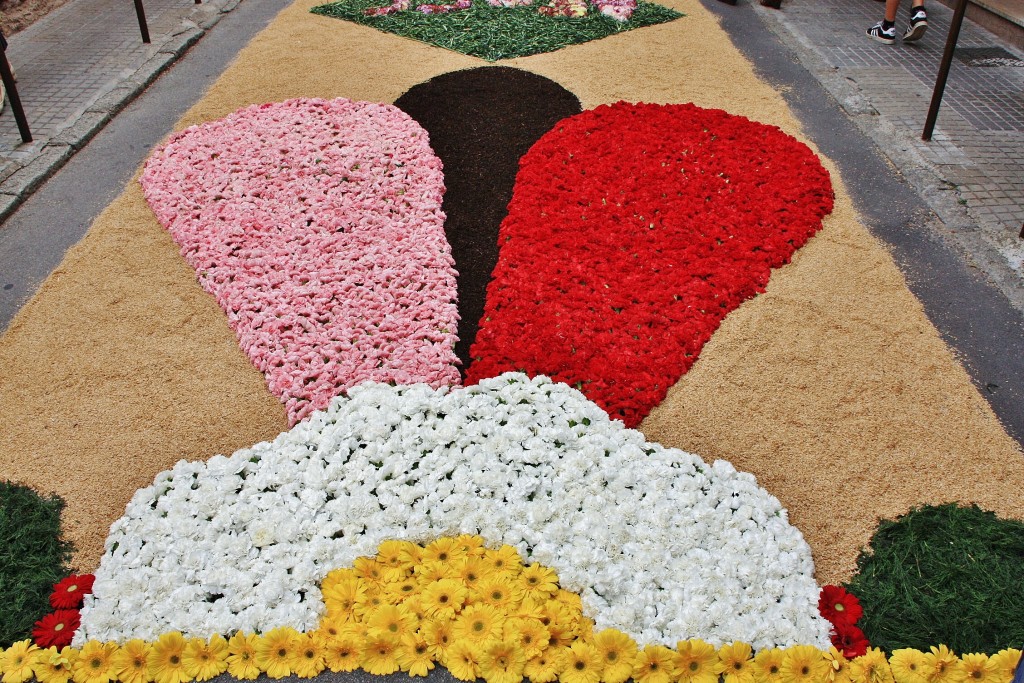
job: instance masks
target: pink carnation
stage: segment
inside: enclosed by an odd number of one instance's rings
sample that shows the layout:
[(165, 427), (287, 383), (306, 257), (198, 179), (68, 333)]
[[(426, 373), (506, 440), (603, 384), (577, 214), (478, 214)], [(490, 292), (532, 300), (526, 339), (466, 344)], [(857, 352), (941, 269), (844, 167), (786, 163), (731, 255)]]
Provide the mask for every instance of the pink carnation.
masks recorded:
[(266, 376), (268, 388), (284, 402), (292, 425), (349, 387), (367, 380), (407, 384), (425, 382), (435, 387), (459, 384), (453, 348), (458, 319), (454, 262), (444, 234), (441, 204), (444, 188), (441, 162), (430, 148), (425, 130), (394, 106), (341, 99), (300, 99), (248, 107), (222, 119), (181, 131), (148, 159), (141, 181), (147, 201), (180, 246), (183, 257), (196, 269), (199, 281), (224, 310), (244, 352)]

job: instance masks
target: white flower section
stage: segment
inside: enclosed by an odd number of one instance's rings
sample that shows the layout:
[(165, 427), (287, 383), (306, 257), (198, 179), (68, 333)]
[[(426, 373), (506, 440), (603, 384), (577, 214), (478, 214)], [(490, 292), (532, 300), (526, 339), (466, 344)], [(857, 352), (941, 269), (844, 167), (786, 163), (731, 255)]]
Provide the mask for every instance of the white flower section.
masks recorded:
[(174, 629), (198, 637), (287, 626), (314, 629), (323, 608), (317, 583), (333, 568), (350, 565), (358, 556), (375, 554), (379, 543), (390, 538), (424, 542), (442, 535), (479, 534), (493, 544), (513, 544), (529, 562), (540, 562), (557, 570), (563, 587), (581, 594), (585, 611), (601, 627), (617, 627), (643, 643), (671, 643), (698, 636), (716, 645), (737, 640), (760, 648), (804, 643), (828, 647), (828, 625), (819, 615), (810, 549), (777, 500), (723, 460), (708, 466), (695, 455), (649, 443), (568, 386), (510, 373), (469, 388), (437, 389), (363, 384), (273, 441), (202, 463), (181, 462), (134, 496), (123, 517), (112, 526), (92, 594), (86, 600), (76, 641), (151, 639)]

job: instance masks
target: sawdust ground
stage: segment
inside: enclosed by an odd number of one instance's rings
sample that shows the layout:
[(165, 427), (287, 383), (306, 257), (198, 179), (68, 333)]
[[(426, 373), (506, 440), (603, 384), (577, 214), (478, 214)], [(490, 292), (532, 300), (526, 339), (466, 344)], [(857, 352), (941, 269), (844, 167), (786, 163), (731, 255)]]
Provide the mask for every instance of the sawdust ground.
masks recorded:
[[(691, 370), (641, 426), (649, 438), (751, 471), (787, 508), (813, 549), (819, 582), (835, 582), (848, 577), (879, 516), (892, 517), (924, 502), (973, 501), (1002, 515), (1024, 520), (1024, 481), (1019, 452), (926, 318), (884, 248), (862, 227), (833, 164), (825, 159), (836, 186), (837, 205), (820, 234), (774, 275), (767, 292), (732, 312)], [(0, 414), (4, 415), (0, 475), (65, 497), (67, 535), (77, 545), (76, 567), (88, 571), (98, 563), (108, 526), (120, 515), (132, 492), (180, 458), (203, 459), (269, 438), (286, 427), (284, 412), (239, 349), (221, 311), (197, 284), (132, 182), (101, 216), (0, 339)], [(801, 138), (800, 127), (778, 93), (758, 79), (710, 14), (692, 0), (671, 0), (688, 17), (548, 54), (501, 62), (548, 77), (577, 94), (585, 108), (612, 101), (693, 102), (777, 125)], [(307, 12), (319, 0), (297, 0), (249, 45), (180, 124), (184, 126), (222, 116), (244, 105), (301, 96), (344, 97), (390, 102), (431, 76), (484, 62)]]

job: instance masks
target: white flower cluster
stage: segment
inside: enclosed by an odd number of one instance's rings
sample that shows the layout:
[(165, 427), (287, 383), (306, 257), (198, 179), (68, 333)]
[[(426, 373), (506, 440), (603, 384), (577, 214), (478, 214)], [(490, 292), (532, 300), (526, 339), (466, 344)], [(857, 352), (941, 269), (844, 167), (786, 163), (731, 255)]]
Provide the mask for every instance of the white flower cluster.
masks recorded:
[(264, 632), (281, 624), (311, 630), (323, 609), (317, 583), (334, 567), (348, 566), (389, 538), (424, 542), (442, 535), (479, 534), (493, 544), (513, 544), (527, 560), (555, 568), (563, 587), (581, 594), (585, 611), (601, 627), (617, 627), (644, 643), (672, 643), (697, 636), (716, 644), (742, 640), (758, 648), (804, 643), (828, 647), (828, 624), (819, 616), (810, 550), (777, 499), (758, 487), (753, 477), (720, 460), (709, 466), (695, 455), (645, 442), (641, 433), (624, 428), (572, 387), (511, 372), (467, 388), (439, 389), (363, 384), (273, 441), (203, 463), (181, 462), (134, 496), (125, 513), (112, 527), (92, 595), (87, 599), (76, 641), (154, 638), (173, 629), (200, 638), (239, 630)]

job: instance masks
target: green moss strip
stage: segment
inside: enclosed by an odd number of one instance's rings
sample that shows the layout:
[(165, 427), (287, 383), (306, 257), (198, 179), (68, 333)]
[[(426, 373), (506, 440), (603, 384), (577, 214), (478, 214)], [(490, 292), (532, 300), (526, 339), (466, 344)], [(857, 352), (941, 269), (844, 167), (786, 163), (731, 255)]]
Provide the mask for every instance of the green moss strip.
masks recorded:
[(859, 624), (873, 645), (889, 652), (903, 647), (925, 650), (942, 642), (958, 653), (994, 653), (1006, 647), (1021, 648), (1024, 636), (1024, 523), (999, 519), (992, 512), (950, 504), (919, 508), (894, 521), (883, 521), (872, 539), (870, 551), (860, 554), (857, 574), (846, 587), (860, 599), (865, 615)]
[(0, 649), (9, 647), (11, 643), (30, 637), (33, 624), (51, 611), (49, 597), (53, 585), (71, 573), (67, 566), (71, 555), (71, 545), (61, 539), (60, 516), (65, 503), (59, 497), (44, 498), (27, 487), (0, 481)]
[(383, 0), (347, 0), (313, 7), (312, 13), (343, 19), (405, 37), (490, 61), (550, 52), (571, 45), (586, 42), (641, 27), (668, 22), (684, 15), (657, 4), (641, 1), (628, 22), (619, 22), (594, 11), (582, 18), (547, 17), (539, 13), (536, 6), (497, 8), (488, 5), (485, 0), (475, 0), (469, 9), (442, 14), (426, 15), (414, 9), (382, 17), (367, 17), (363, 10), (390, 4)]

